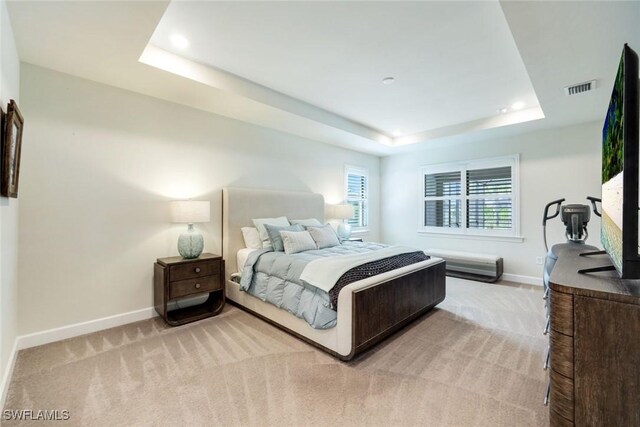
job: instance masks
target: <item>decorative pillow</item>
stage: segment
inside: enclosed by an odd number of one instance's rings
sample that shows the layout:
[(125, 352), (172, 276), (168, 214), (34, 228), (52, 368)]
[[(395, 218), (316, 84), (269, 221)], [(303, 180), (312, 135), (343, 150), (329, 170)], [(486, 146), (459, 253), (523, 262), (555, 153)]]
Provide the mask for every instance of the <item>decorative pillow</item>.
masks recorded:
[(304, 227), (300, 224), (296, 224), (289, 226), (277, 226), (265, 224), (265, 228), (269, 237), (270, 242), (275, 252), (276, 251), (284, 252), (284, 247), (281, 235), (280, 234), (281, 231), (304, 231)]
[(282, 231), (280, 232), (283, 242), (284, 250), (286, 254), (292, 254), (309, 250), (318, 249), (313, 239), (308, 231), (301, 231), (297, 232), (291, 231)]
[(262, 241), (260, 238), (257, 228), (253, 227), (242, 227), (241, 229), (246, 248), (254, 249), (258, 249), (262, 248)]
[(268, 235), (264, 226), (266, 224), (278, 226), (289, 226), (290, 224), (287, 218), (283, 216), (284, 217), (272, 218), (266, 218), (254, 219), (252, 220), (259, 233), (260, 238), (262, 242), (262, 247), (265, 248), (271, 247)]
[(337, 246), (341, 244), (336, 233), (331, 225), (327, 224), (328, 225), (317, 227), (308, 227), (307, 229), (319, 249)]
[(291, 220), (290, 222), (293, 224), (299, 224), (306, 228), (306, 227), (313, 226), (318, 226), (318, 227), (323, 225), (318, 219), (312, 218), (308, 218), (310, 219), (305, 219)]

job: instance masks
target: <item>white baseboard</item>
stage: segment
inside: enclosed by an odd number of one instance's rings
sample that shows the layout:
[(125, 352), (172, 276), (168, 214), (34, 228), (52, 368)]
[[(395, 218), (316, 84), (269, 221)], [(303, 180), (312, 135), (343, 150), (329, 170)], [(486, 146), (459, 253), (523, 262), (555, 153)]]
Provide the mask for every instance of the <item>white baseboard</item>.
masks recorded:
[(12, 377), (18, 350), (18, 338), (15, 338), (13, 346), (11, 352), (0, 383), (0, 409), (4, 408), (5, 403), (8, 391), (10, 381)]
[(543, 286), (543, 280), (541, 276), (540, 277), (520, 275), (507, 273), (503, 273), (502, 280), (521, 283), (526, 284), (541, 286)]
[(138, 310), (97, 319), (56, 328), (30, 334), (20, 336), (16, 339), (17, 343), (17, 349), (20, 350), (70, 338), (139, 321), (149, 319), (158, 316), (154, 308), (146, 308)]

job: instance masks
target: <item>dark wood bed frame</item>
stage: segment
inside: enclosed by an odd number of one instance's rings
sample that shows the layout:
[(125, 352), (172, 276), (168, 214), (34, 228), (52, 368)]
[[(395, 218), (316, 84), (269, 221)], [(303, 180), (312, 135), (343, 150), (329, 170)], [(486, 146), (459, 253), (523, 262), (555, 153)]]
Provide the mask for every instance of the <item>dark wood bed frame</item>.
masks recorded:
[(446, 293), (445, 260), (419, 270), (358, 291), (354, 292), (352, 303), (352, 352), (346, 356), (341, 355), (285, 327), (274, 321), (230, 300), (227, 301), (243, 310), (252, 314), (271, 324), (324, 351), (344, 361), (349, 361), (369, 348), (429, 311), (445, 299)]

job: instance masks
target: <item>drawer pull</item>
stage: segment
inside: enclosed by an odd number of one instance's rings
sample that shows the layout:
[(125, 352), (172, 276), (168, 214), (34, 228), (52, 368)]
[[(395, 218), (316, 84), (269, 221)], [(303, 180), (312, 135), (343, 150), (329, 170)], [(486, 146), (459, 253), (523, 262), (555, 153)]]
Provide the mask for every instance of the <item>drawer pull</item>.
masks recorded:
[(545, 370), (549, 367), (550, 353), (550, 346), (548, 346), (546, 352), (545, 361), (543, 367), (544, 371)]
[(198, 283), (196, 283), (195, 286), (196, 289), (200, 289), (201, 285)]
[(547, 319), (544, 330), (543, 331), (543, 335), (547, 335), (549, 331), (550, 324), (550, 320), (548, 317)]
[(550, 317), (550, 307), (547, 301), (545, 304), (545, 317), (548, 318)]
[(548, 382), (545, 395), (544, 400), (543, 402), (544, 406), (548, 406), (549, 402), (550, 390), (550, 382)]
[(197, 267), (194, 269), (195, 273), (200, 273), (201, 271), (202, 270), (198, 267)]

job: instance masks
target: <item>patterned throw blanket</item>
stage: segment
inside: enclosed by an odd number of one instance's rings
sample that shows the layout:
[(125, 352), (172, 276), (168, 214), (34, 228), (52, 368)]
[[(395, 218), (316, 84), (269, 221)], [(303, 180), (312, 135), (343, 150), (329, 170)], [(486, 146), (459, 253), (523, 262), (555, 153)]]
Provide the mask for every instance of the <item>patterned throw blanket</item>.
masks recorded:
[(350, 284), (363, 279), (423, 261), (431, 258), (422, 251), (413, 252), (397, 255), (390, 257), (367, 263), (352, 269), (343, 274), (333, 288), (329, 292), (330, 300), (334, 309), (337, 310), (338, 304), (338, 296), (341, 289)]

